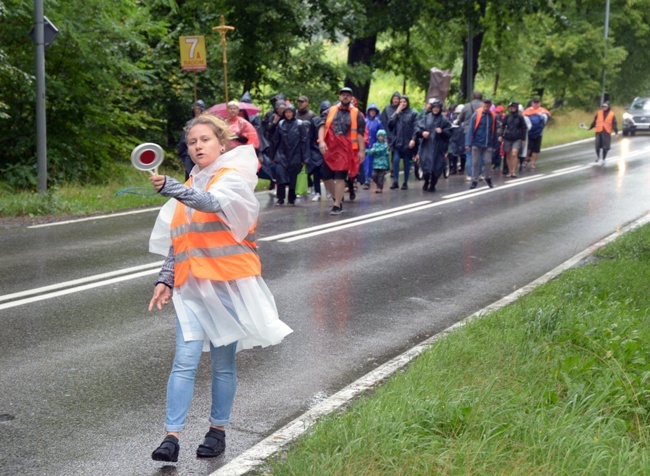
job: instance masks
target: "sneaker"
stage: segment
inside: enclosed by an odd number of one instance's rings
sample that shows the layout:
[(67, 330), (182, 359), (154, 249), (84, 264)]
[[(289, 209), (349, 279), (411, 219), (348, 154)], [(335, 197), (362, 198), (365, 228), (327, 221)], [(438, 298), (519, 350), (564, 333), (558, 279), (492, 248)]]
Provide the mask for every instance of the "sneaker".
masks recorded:
[(494, 187), (492, 182), (491, 178), (486, 178), (485, 181), (489, 187), (489, 188), (493, 188)]
[(397, 182), (393, 182), (393, 183), (390, 188), (392, 190), (398, 189), (399, 187), (399, 186)]
[(326, 198), (328, 199), (332, 199), (332, 197), (331, 193), (327, 192), (326, 193)]
[(470, 189), (475, 189), (477, 187), (478, 183), (479, 182), (473, 181), (472, 182), (470, 186)]
[(210, 458), (218, 456), (224, 452), (226, 448), (226, 436), (224, 431), (211, 427), (209, 431), (205, 436), (203, 443), (198, 448), (196, 454), (198, 458)]
[(338, 206), (333, 206), (330, 212), (330, 215), (340, 215), (342, 212), (342, 207)]
[(472, 180), (471, 176), (466, 176), (465, 181), (467, 182), (471, 182)]
[(401, 190), (407, 190), (408, 188), (407, 184), (408, 183), (404, 182), (401, 188)]
[(318, 193), (314, 195), (311, 200), (313, 202), (320, 201), (321, 199), (321, 194)]

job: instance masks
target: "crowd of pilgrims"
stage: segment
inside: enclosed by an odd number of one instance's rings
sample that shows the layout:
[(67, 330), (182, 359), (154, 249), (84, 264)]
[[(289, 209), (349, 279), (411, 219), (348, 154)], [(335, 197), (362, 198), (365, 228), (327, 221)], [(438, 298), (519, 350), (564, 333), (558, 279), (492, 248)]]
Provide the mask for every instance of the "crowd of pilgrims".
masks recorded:
[[(476, 92), (469, 103), (445, 107), (443, 102), (435, 98), (429, 98), (420, 112), (411, 107), (409, 96), (395, 92), (381, 112), (375, 103), (370, 104), (363, 115), (363, 136), (366, 147), (365, 161), (348, 174), (345, 189), (351, 201), (355, 200), (358, 189), (382, 193), (388, 175), (391, 190), (407, 190), (413, 164), (415, 180), (423, 180), (422, 190), (435, 193), (439, 178), (463, 173), (473, 189), (482, 179), (492, 188), (491, 170), (499, 170), (508, 177), (513, 177), (527, 166), (534, 169), (543, 129), (550, 116), (547, 110), (540, 107), (538, 98), (533, 99), (525, 110), (516, 102), (509, 102), (507, 110)], [(245, 105), (253, 102), (248, 91), (237, 101), (228, 102), (226, 120), (236, 137), (231, 146), (254, 145), (260, 161), (258, 178), (270, 180), (269, 190), (275, 197), (275, 205), (294, 204), (300, 198), (296, 193), (297, 176), (304, 168), (308, 176), (308, 195), (312, 201), (320, 201), (323, 194), (321, 179), (324, 159), (318, 144), (319, 140), (318, 129), (323, 125), (332, 104), (323, 100), (316, 112), (311, 109), (309, 98), (303, 95), (297, 98), (297, 107), (281, 93), (271, 98), (271, 109), (264, 115), (247, 113)], [(193, 166), (182, 135), (178, 145), (179, 153), (184, 163), (187, 178)], [(193, 117), (205, 112), (205, 103), (199, 99), (193, 106)], [(404, 175), (400, 187), (400, 164)], [(486, 127), (478, 126), (485, 119)], [(357, 106), (354, 97), (351, 105)], [(482, 110), (490, 112), (481, 116)]]

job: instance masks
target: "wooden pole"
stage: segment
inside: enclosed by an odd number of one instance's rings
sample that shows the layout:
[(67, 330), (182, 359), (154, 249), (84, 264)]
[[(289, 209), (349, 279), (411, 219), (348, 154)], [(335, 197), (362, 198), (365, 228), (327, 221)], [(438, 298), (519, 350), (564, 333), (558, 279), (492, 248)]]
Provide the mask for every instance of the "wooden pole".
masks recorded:
[(227, 47), (226, 36), (227, 32), (235, 29), (234, 27), (225, 25), (225, 19), (223, 15), (220, 16), (221, 24), (216, 27), (211, 28), (220, 32), (221, 38), (221, 42), (223, 53), (224, 82), (225, 94), (225, 101), (227, 104), (229, 100), (228, 95), (228, 87), (227, 64)]
[(194, 72), (194, 103), (196, 103), (198, 99), (197, 98), (197, 80), (196, 69)]

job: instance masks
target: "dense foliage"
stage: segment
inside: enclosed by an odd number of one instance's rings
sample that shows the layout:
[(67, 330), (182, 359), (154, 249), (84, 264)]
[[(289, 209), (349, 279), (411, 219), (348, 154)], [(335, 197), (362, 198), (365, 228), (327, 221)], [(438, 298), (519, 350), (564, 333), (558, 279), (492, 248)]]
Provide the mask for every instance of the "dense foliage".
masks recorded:
[[(498, 100), (525, 100), (534, 92), (542, 92), (548, 106), (593, 107), (599, 99), (604, 73), (613, 100), (622, 104), (637, 95), (650, 94), (650, 60), (646, 54), (650, 41), (650, 10), (639, 0), (613, 0), (606, 56), (604, 37), (604, 0), (501, 0), (460, 0), (452, 3), (433, 0), (281, 0), (266, 2), (233, 0), (52, 0), (45, 2), (45, 14), (59, 28), (59, 36), (46, 52), (48, 169), (50, 183), (100, 181), (115, 172), (115, 163), (126, 161), (134, 144), (145, 141), (159, 142), (172, 153), (181, 128), (189, 116), (194, 96), (194, 73), (180, 71), (179, 36), (205, 35), (209, 70), (196, 73), (198, 96), (210, 104), (224, 101), (222, 50), (218, 34), (212, 30), (222, 16), (236, 29), (228, 35), (229, 97), (238, 97), (247, 89), (264, 109), (272, 95), (281, 91), (293, 100), (299, 94), (331, 100), (342, 83), (352, 86), (364, 106), (375, 74), (379, 69), (403, 75), (405, 92), (410, 84), (426, 90), (431, 66), (453, 71), (451, 101), (459, 101), (466, 97), (468, 26), (472, 26), (473, 83)], [(27, 34), (34, 23), (32, 0), (0, 0), (0, 168), (3, 182), (10, 187), (32, 189), (36, 183), (34, 46)], [(328, 54), (329, 43), (350, 40), (347, 61)]]

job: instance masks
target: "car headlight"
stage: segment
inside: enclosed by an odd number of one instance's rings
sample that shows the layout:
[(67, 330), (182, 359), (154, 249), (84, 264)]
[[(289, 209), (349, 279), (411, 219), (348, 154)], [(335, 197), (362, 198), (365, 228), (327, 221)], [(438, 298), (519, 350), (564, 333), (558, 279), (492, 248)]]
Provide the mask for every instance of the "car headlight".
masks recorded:
[(622, 117), (623, 117), (623, 120), (632, 121), (633, 117), (630, 113), (625, 112)]

